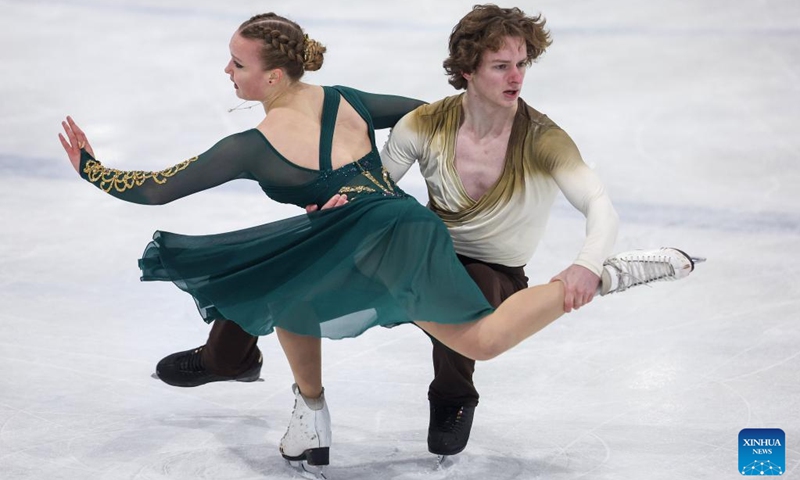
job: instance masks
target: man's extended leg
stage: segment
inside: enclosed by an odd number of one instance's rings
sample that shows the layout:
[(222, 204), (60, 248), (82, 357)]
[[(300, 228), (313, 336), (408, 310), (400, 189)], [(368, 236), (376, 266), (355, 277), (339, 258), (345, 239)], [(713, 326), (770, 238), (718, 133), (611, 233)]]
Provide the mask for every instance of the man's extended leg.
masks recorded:
[(191, 350), (175, 353), (164, 358), (157, 365), (156, 372), (159, 378), (167, 384), (183, 387), (195, 387), (209, 382), (233, 380), (247, 382), (254, 381), (259, 378), (263, 359), (257, 345), (257, 338), (244, 331), (234, 322), (227, 320), (216, 320), (213, 324), (206, 344)]
[[(430, 419), (428, 434), (428, 447), (430, 452), (439, 455), (453, 455), (461, 452), (466, 447), (471, 429), (474, 412), (479, 400), (479, 395), (473, 383), (475, 361), (465, 357), (450, 349), (431, 337), (433, 348), (434, 379), (429, 387)], [(508, 267), (501, 265), (491, 264), (459, 255), (459, 259), (491, 305), (496, 308), (508, 297), (528, 286), (523, 267)]]

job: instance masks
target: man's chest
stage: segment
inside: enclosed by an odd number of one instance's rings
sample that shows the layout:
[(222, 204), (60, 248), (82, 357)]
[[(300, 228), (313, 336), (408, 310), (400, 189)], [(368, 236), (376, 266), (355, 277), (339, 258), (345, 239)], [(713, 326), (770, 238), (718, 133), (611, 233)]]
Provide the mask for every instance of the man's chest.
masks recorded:
[(458, 135), (456, 144), (454, 164), (460, 180), (467, 194), (474, 200), (478, 200), (494, 186), (502, 174), (504, 169), (509, 136), (503, 135), (488, 139), (475, 140), (466, 135)]

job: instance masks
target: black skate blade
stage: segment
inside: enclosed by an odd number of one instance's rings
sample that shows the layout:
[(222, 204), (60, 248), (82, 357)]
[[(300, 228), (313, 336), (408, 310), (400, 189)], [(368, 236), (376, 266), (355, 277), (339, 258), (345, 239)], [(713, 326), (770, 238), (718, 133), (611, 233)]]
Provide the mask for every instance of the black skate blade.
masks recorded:
[(691, 256), (689, 257), (693, 263), (702, 263), (706, 261), (707, 259), (704, 257), (695, 257)]
[(310, 465), (304, 460), (287, 460), (287, 463), (304, 478), (312, 480), (328, 480), (324, 473), (322, 466)]

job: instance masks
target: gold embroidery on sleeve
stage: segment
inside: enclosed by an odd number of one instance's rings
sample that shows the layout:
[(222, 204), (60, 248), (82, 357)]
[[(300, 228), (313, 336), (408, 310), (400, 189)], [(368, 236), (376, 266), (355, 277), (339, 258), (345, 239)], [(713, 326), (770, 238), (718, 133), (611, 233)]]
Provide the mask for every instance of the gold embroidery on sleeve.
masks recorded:
[(84, 167), (83, 171), (87, 176), (88, 180), (106, 192), (110, 192), (112, 188), (118, 192), (123, 192), (132, 188), (141, 186), (148, 179), (152, 179), (155, 183), (160, 185), (166, 183), (168, 179), (186, 168), (199, 157), (196, 156), (167, 169), (155, 172), (137, 171), (123, 171), (104, 167), (101, 163), (94, 160), (87, 161)]

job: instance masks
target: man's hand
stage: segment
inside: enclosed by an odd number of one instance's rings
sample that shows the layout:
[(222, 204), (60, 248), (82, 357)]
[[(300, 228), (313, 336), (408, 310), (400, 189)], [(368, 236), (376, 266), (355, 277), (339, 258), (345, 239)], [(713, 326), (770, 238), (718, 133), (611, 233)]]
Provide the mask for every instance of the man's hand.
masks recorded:
[(592, 301), (600, 282), (600, 277), (588, 269), (582, 266), (573, 264), (550, 280), (552, 281), (560, 280), (564, 283), (565, 289), (564, 311), (569, 312), (574, 309), (576, 310)]
[[(346, 194), (336, 194), (330, 199), (322, 206), (321, 210), (338, 207), (348, 203)], [(316, 205), (312, 204), (305, 207), (307, 214), (321, 209)]]

